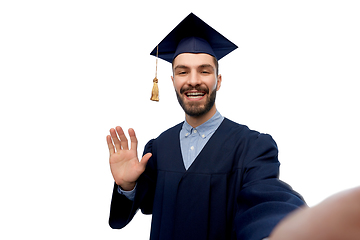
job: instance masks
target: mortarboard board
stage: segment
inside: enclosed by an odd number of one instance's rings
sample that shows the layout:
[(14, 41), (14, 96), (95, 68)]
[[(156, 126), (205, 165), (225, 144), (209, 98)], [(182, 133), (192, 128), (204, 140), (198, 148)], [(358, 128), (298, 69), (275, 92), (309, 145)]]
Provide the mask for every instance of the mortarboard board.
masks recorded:
[[(212, 55), (218, 60), (225, 56), (237, 48), (237, 46), (199, 18), (195, 14), (191, 13), (183, 20), (159, 43), (150, 54), (162, 59), (170, 63), (172, 63), (176, 56), (182, 53), (206, 53)], [(158, 80), (156, 76), (153, 81), (154, 85), (151, 100), (158, 101), (158, 88), (157, 84)]]

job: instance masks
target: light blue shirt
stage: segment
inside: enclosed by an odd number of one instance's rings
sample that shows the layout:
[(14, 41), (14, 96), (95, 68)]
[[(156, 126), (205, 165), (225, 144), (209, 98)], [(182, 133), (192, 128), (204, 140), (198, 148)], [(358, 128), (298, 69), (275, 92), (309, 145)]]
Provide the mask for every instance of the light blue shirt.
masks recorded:
[(213, 117), (206, 122), (199, 126), (194, 128), (185, 121), (182, 128), (180, 132), (180, 142), (182, 154), (184, 165), (186, 170), (189, 168), (203, 148), (216, 130), (220, 125), (224, 119), (224, 118), (217, 110)]
[[(186, 120), (185, 121), (180, 132), (180, 143), (183, 161), (186, 170), (189, 168), (208, 141), (220, 125), (224, 119), (224, 118), (217, 110), (213, 117), (201, 125), (195, 128), (188, 124)], [(121, 194), (126, 196), (129, 200), (134, 200), (136, 190), (136, 186), (132, 191), (125, 191), (118, 187), (118, 192)]]

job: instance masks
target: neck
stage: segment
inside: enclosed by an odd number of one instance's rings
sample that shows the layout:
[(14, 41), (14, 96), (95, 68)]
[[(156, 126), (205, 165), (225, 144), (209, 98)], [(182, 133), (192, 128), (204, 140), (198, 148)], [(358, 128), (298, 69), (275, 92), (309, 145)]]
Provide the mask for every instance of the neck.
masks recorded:
[(214, 103), (214, 105), (210, 110), (210, 111), (200, 116), (195, 116), (197, 117), (187, 115), (187, 113), (185, 117), (186, 117), (186, 119), (187, 123), (194, 128), (198, 127), (199, 126), (207, 121), (213, 117), (216, 112), (216, 107)]

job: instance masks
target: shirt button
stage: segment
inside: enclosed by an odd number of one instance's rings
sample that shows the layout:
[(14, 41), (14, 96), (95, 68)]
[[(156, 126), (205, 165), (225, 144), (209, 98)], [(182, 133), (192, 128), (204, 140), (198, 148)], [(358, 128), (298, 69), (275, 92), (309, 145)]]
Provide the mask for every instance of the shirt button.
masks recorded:
[(194, 150), (194, 146), (190, 146), (192, 147), (189, 149)]
[(197, 133), (197, 130), (196, 129), (192, 132)]
[(185, 136), (189, 136), (189, 133), (186, 133)]
[(205, 135), (203, 133), (202, 138), (205, 138)]

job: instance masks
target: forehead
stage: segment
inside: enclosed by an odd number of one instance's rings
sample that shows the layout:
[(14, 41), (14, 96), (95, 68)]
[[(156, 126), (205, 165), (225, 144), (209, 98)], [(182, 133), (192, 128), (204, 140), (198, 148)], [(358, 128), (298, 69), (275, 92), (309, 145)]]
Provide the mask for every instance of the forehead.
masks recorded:
[(206, 64), (210, 64), (211, 66), (215, 67), (214, 57), (208, 54), (202, 53), (181, 53), (183, 54), (179, 54), (174, 60), (172, 65), (175, 67), (178, 65), (182, 65), (190, 67), (195, 67)]

